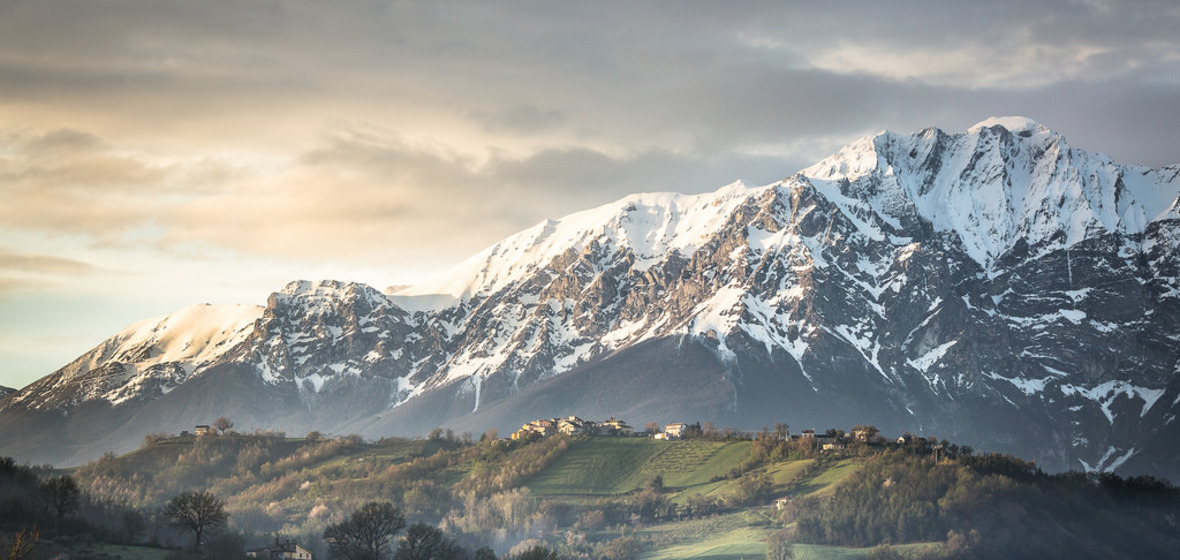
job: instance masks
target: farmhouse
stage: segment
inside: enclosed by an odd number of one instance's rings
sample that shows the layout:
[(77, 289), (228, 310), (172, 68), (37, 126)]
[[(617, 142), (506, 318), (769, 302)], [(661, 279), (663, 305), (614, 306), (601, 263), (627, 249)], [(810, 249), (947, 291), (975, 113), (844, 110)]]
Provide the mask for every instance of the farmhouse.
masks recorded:
[(673, 423), (665, 426), (664, 432), (666, 438), (681, 438), (687, 425), (683, 423)]
[(612, 417), (609, 420), (601, 424), (601, 432), (610, 435), (632, 435), (633, 431), (632, 427), (628, 425), (625, 421), (616, 419)]
[(246, 552), (247, 556), (253, 558), (262, 558), (274, 560), (313, 560), (312, 553), (307, 549), (289, 539), (282, 543), (276, 538), (274, 543), (264, 548), (251, 550)]
[(905, 432), (902, 436), (897, 437), (897, 444), (901, 445), (910, 444), (915, 444), (920, 442), (924, 442), (921, 438), (910, 432)]

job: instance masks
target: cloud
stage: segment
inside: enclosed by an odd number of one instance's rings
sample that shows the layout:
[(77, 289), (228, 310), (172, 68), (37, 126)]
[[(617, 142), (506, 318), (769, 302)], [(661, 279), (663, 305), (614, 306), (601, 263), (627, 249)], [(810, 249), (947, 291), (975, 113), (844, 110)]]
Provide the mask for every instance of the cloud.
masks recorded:
[[(737, 178), (729, 174), (736, 166), (733, 161), (709, 162), (667, 152), (647, 152), (619, 157), (579, 147), (547, 149), (520, 157), (498, 152), (481, 161), (438, 145), (410, 143), (391, 132), (360, 124), (340, 126), (324, 137), (321, 145), (300, 155), (278, 175), (178, 205), (167, 212), (168, 229), (160, 239), (166, 245), (203, 243), (261, 255), (278, 255), (286, 258), (329, 259), (358, 263), (377, 259), (443, 266), (473, 253), (503, 237), (546, 218), (555, 218), (638, 191), (667, 190), (709, 191)], [(771, 158), (732, 156), (765, 168)], [(768, 181), (786, 174), (784, 170), (764, 173)]]
[(1137, 2), (1134, 9), (1109, 10), (1105, 2), (1036, 2), (1002, 1), (983, 4), (962, 2), (889, 4), (858, 4), (855, 10), (835, 9), (829, 5), (814, 4), (788, 7), (792, 17), (766, 17), (744, 28), (741, 37), (746, 45), (773, 53), (787, 52), (806, 61), (806, 66), (839, 73), (861, 73), (894, 79), (913, 79), (927, 84), (969, 89), (982, 87), (1010, 89), (1045, 86), (1066, 81), (1101, 82), (1119, 78), (1138, 67), (1164, 65), (1175, 80), (1175, 54), (1180, 43), (1173, 32), (1180, 16), (1173, 2)]
[(59, 287), (65, 281), (94, 273), (98, 270), (88, 263), (72, 259), (48, 255), (17, 253), (0, 246), (0, 300), (6, 299), (25, 293)]
[(21, 278), (12, 278), (0, 276), (0, 300), (2, 300), (13, 297), (20, 293), (40, 288), (44, 286), (43, 282), (37, 282), (29, 279)]
[[(409, 141), (393, 131), (362, 123), (338, 122), (321, 136), (317, 146), (264, 167), (234, 167), (201, 153), (159, 164), (160, 155), (144, 155), (75, 129), (25, 135), (7, 144), (12, 155), (0, 163), (0, 171), (19, 178), (0, 185), (12, 203), (0, 210), (6, 231), (75, 237), (119, 251), (150, 249), (164, 255), (233, 254), (310, 262), (371, 263), (375, 261), (406, 262), (426, 268), (446, 266), (510, 234), (546, 218), (556, 218), (639, 191), (672, 190), (701, 193), (740, 178), (766, 183), (792, 172), (778, 156), (724, 152), (701, 154), (651, 150), (613, 154), (574, 145), (521, 154), (496, 150), (480, 159), (438, 143)], [(0, 270), (27, 267), (82, 272), (84, 264), (0, 250)]]
[(163, 208), (216, 187), (218, 181), (235, 174), (232, 165), (199, 156), (187, 160), (114, 147), (94, 134), (66, 127), (44, 132), (10, 131), (0, 137), (0, 196), (6, 201), (0, 208), (0, 229), (80, 234), (108, 241), (115, 240), (136, 228), (156, 226)]
[(90, 264), (77, 260), (47, 255), (25, 254), (14, 253), (0, 246), (0, 272), (16, 272), (57, 275), (80, 275), (92, 272), (96, 269)]
[[(351, 2), (215, 3), (196, 6), (127, 0), (102, 4), (68, 1), (7, 3), (0, 10), (0, 51), (25, 55), (0, 57), (0, 105), (20, 106), (8, 114), (56, 115), (106, 138), (129, 134), (216, 149), (235, 143), (277, 148), (287, 155), (310, 148), (309, 132), (326, 120), (340, 117), (382, 124), (412, 143), (432, 139), (464, 153), (484, 157), (489, 149), (506, 146), (522, 157), (539, 150), (578, 147), (607, 153), (744, 151), (770, 143), (798, 144), (805, 137), (857, 136), (880, 128), (919, 128), (952, 120), (973, 122), (989, 115), (997, 100), (1063, 106), (1066, 118), (1050, 120), (1020, 106), (1006, 112), (1024, 113), (1060, 127), (1094, 118), (1086, 98), (1114, 103), (1118, 84), (1140, 93), (1162, 84), (1168, 96), (1180, 89), (1180, 16), (1172, 2), (1139, 2), (1134, 9), (1111, 10), (1103, 2), (859, 3), (853, 8), (817, 3), (742, 2), (741, 7), (670, 3), (548, 6), (470, 2)], [(1138, 132), (1159, 146), (1174, 137), (1164, 118)]]
[(68, 128), (59, 128), (36, 136), (21, 138), (16, 141), (21, 149), (26, 152), (39, 155), (79, 152), (103, 148), (104, 144), (98, 137), (92, 134)]
[(1132, 10), (1111, 10), (1102, 2), (885, 4), (859, 4), (854, 11), (817, 4), (742, 3), (742, 9), (708, 4), (568, 5), (538, 10), (526, 5), (349, 2), (215, 3), (198, 6), (124, 0), (96, 5), (68, 0), (61, 2), (11, 2), (0, 5), (0, 52), (21, 53), (0, 57), (0, 115), (11, 121), (0, 140), (0, 230), (77, 236), (95, 245), (151, 246), (162, 252), (203, 248), (288, 258), (452, 260), (530, 224), (643, 190), (703, 191), (740, 178), (760, 184), (792, 173), (864, 134), (887, 128), (907, 133), (933, 124), (954, 132), (994, 114), (1025, 114), (1064, 132), (1075, 147), (1108, 152), (1118, 160), (1155, 165), (1175, 163), (1173, 122), (1180, 93), (1180, 41), (1174, 35), (1178, 10), (1168, 2), (1144, 2)]
[(521, 104), (499, 111), (472, 110), (468, 112), (468, 118), (476, 122), (489, 132), (498, 133), (521, 134), (529, 134), (549, 130), (564, 123), (566, 119), (562, 112), (551, 110), (542, 110), (532, 104)]

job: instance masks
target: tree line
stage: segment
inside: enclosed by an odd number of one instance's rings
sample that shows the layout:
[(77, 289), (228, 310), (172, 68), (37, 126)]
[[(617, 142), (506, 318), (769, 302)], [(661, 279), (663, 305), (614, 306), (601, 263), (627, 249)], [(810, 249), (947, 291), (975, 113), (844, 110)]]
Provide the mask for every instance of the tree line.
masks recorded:
[(827, 499), (795, 499), (783, 513), (784, 526), (794, 522), (793, 539), (799, 542), (859, 547), (903, 543), (941, 541), (946, 544), (924, 556), (931, 558), (1169, 558), (1180, 546), (1180, 535), (1175, 521), (1180, 509), (1180, 490), (1164, 481), (1144, 476), (1124, 478), (1112, 473), (1079, 473), (1047, 474), (1025, 460), (1002, 454), (960, 454), (951, 458), (909, 453), (899, 447), (872, 456)]

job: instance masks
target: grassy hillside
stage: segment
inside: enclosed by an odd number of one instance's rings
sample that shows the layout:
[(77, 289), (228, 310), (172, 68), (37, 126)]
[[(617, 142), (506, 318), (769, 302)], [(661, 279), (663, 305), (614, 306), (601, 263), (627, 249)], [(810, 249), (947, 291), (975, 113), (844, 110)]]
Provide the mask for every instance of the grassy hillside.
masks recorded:
[[(885, 555), (875, 545), (894, 542), (893, 551), (927, 559), (968, 557), (986, 550), (1018, 558), (1034, 539), (1029, 526), (1065, 547), (1068, 534), (1101, 535), (1101, 527), (1116, 527), (1121, 536), (1112, 547), (1091, 546), (1098, 557), (1125, 558), (1136, 542), (1150, 554), (1180, 543), (1174, 520), (1180, 515), (1176, 488), (1150, 480), (1045, 475), (1017, 458), (975, 455), (967, 449), (921, 441), (913, 444), (849, 442), (848, 449), (822, 454), (813, 443), (764, 435), (757, 438), (655, 440), (638, 437), (552, 437), (533, 441), (473, 440), (440, 433), (428, 439), (365, 442), (357, 438), (287, 438), (277, 434), (229, 434), (220, 436), (154, 439), (127, 456), (107, 456), (72, 473), (92, 497), (152, 509), (185, 490), (206, 489), (226, 499), (234, 528), (289, 536), (316, 546), (325, 526), (338, 522), (365, 501), (390, 500), (412, 520), (435, 524), (469, 547), (492, 545), (501, 553), (523, 539), (537, 539), (569, 558), (649, 559), (692, 558), (716, 560), (765, 557), (768, 540), (788, 538), (796, 558), (843, 559)], [(771, 504), (785, 497), (783, 510)]]
[(673, 491), (683, 491), (707, 485), (714, 479), (723, 477), (741, 464), (748, 454), (750, 441), (656, 440), (644, 438), (587, 438), (574, 443), (568, 451), (552, 465), (526, 484), (538, 495), (619, 495), (641, 488), (652, 476), (661, 475), (665, 487)]

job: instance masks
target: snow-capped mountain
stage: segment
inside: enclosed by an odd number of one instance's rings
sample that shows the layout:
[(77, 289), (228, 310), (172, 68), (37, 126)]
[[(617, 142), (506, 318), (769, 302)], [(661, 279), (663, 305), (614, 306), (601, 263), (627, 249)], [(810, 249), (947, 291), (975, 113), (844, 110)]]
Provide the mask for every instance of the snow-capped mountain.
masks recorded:
[(1101, 155), (1071, 148), (1060, 135), (1026, 118), (989, 119), (955, 135), (931, 128), (909, 136), (886, 132), (865, 138), (781, 182), (755, 188), (736, 183), (704, 195), (644, 194), (540, 224), (499, 242), (436, 279), (389, 293), (342, 281), (292, 282), (264, 306), (196, 306), (130, 327), (79, 359), (0, 403), (0, 424), (37, 430), (65, 452), (54, 456), (22, 435), (0, 436), (0, 453), (24, 452), (36, 460), (77, 460), (108, 449), (135, 446), (148, 431), (185, 429), (225, 413), (244, 425), (384, 435), (422, 432), (439, 424), (464, 429), (509, 428), (533, 417), (558, 415), (623, 416), (634, 422), (696, 420), (753, 428), (776, 422), (822, 428), (873, 422), (887, 432), (916, 431), (1035, 458), (1046, 468), (1118, 469), (1180, 477), (1180, 461), (1170, 449), (1180, 438), (1174, 419), (1180, 403), (1180, 166), (1152, 169), (1120, 165)]
[(192, 374), (213, 364), (229, 350), (249, 337), (253, 326), (263, 309), (257, 306), (235, 305), (193, 305), (166, 316), (137, 322), (72, 362), (53, 375), (40, 379), (19, 392), (8, 406), (20, 404), (37, 409), (66, 409), (88, 401), (102, 401), (117, 406), (132, 400), (166, 394), (189, 379)]

